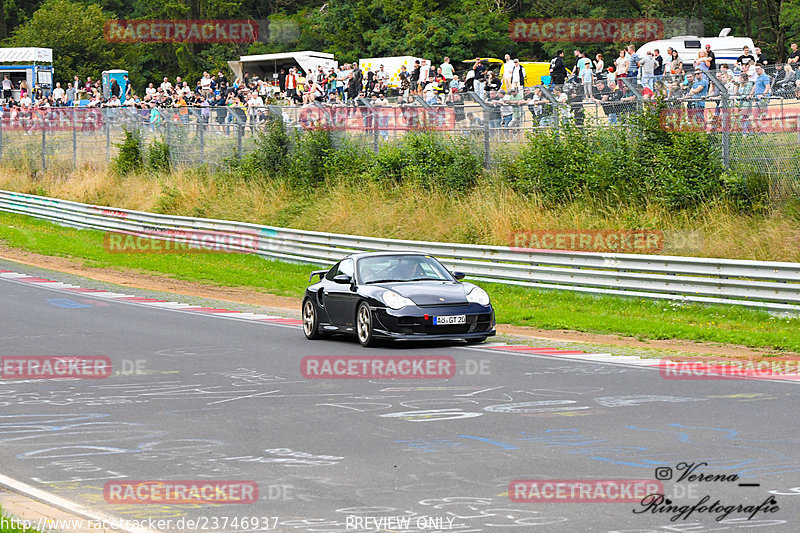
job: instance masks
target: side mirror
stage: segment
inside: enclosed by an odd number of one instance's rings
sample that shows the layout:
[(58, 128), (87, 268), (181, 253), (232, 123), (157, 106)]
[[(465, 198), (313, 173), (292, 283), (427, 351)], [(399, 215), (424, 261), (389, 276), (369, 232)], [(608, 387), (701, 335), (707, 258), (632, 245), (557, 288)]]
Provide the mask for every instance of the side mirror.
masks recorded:
[(458, 271), (456, 271), (452, 273), (453, 277), (457, 280), (461, 280), (465, 278), (466, 276), (466, 274), (462, 272)]
[(351, 284), (352, 280), (351, 276), (344, 274), (338, 274), (340, 275), (336, 275), (333, 279), (334, 282), (340, 284)]

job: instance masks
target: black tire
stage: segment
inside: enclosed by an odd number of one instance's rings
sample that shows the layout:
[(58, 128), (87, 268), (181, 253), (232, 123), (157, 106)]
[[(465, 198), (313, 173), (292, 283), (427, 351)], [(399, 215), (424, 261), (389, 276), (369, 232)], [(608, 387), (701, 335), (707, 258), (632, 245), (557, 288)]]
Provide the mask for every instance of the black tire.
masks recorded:
[(367, 302), (361, 302), (356, 313), (356, 331), (358, 340), (361, 345), (365, 347), (375, 346), (375, 339), (373, 335), (373, 319), (372, 312)]
[(467, 343), (471, 345), (483, 343), (487, 338), (488, 337), (473, 337), (475, 338), (471, 338), (465, 339)]
[(303, 330), (307, 339), (312, 340), (319, 339), (321, 336), (319, 332), (319, 318), (316, 307), (310, 298), (304, 298), (302, 309)]

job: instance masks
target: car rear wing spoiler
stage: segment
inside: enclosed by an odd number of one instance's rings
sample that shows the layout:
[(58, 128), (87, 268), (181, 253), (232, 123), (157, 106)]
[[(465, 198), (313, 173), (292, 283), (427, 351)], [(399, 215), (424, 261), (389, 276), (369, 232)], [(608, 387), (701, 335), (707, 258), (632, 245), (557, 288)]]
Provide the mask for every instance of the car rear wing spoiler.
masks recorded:
[(314, 271), (310, 274), (309, 281), (310, 282), (311, 282), (315, 276), (319, 276), (320, 280), (321, 280), (323, 275), (324, 275), (329, 271), (327, 270), (316, 270), (318, 271)]

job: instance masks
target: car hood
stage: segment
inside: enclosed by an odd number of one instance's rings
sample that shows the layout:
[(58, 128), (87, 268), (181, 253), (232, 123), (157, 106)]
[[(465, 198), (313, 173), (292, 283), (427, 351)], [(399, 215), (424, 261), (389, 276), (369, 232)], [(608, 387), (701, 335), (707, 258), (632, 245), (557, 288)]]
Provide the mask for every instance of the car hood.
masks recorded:
[(462, 283), (443, 281), (420, 281), (418, 282), (406, 282), (386, 283), (380, 284), (380, 286), (394, 291), (401, 295), (410, 299), (420, 306), (458, 304), (468, 304)]

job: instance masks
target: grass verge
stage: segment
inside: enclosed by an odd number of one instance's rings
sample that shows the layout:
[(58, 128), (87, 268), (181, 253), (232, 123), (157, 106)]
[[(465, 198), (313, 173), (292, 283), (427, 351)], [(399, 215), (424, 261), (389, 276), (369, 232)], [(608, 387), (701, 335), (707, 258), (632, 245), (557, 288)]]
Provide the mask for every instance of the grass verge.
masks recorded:
[(25, 528), (26, 522), (22, 521), (21, 519), (13, 518), (3, 512), (2, 508), (0, 506), (0, 533), (38, 533), (38, 531), (30, 528)]
[[(800, 319), (776, 317), (766, 312), (735, 306), (705, 306), (653, 301), (644, 299), (586, 295), (561, 291), (540, 290), (498, 284), (482, 283), (492, 296), (498, 322), (547, 329), (565, 329), (595, 333), (615, 334), (643, 339), (676, 339), (736, 344), (759, 348), (800, 351)], [(133, 269), (157, 275), (221, 286), (234, 286), (289, 297), (302, 297), (312, 266), (270, 261), (251, 255), (215, 253), (161, 254), (107, 253), (103, 245), (103, 232), (62, 227), (26, 216), (0, 212), (0, 241), (9, 246), (41, 254), (83, 260), (86, 266), (122, 270)]]

